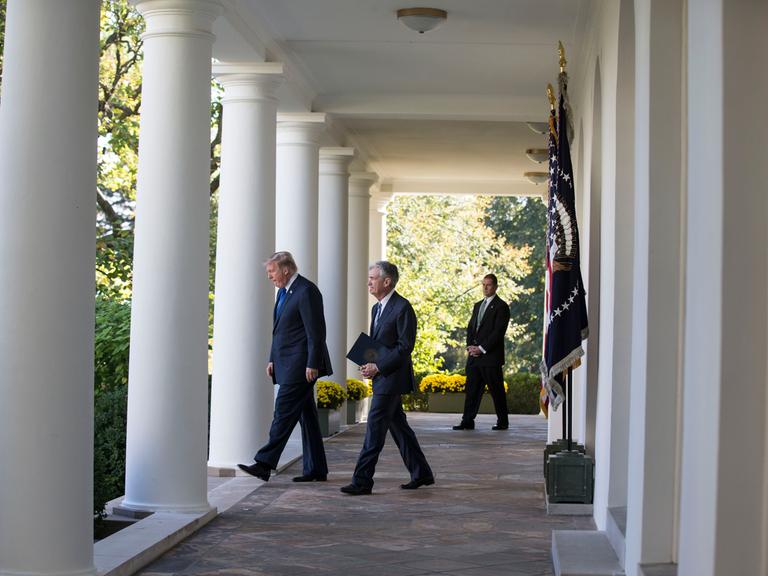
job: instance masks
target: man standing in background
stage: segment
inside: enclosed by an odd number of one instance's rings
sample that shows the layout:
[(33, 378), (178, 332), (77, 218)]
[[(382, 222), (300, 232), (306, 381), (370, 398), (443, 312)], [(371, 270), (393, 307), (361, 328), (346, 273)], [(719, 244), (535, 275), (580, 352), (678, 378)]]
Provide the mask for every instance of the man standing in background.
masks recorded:
[(504, 338), (510, 319), (509, 305), (497, 295), (498, 279), (494, 274), (488, 274), (483, 278), (482, 285), (484, 299), (475, 304), (467, 329), (467, 347), (468, 357), (466, 367), (466, 390), (464, 410), (462, 420), (452, 430), (472, 430), (475, 426), (474, 421), (479, 409), (486, 384), (492, 397), (498, 422), (491, 429), (496, 430), (508, 430), (508, 412), (503, 377), (503, 365), (505, 361)]

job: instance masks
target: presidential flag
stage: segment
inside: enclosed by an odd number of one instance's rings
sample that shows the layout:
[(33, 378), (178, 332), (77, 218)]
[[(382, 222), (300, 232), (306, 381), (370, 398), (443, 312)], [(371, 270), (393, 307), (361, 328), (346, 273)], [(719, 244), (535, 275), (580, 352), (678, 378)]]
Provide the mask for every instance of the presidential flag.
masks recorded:
[[(548, 141), (549, 171), (549, 176), (546, 200), (549, 209), (552, 205), (552, 195), (557, 186), (557, 118), (554, 106), (552, 106), (549, 119)], [(548, 210), (545, 258), (545, 279), (544, 318), (542, 352), (542, 359), (546, 358), (547, 354), (548, 330), (550, 311), (551, 264), (550, 259), (550, 229), (551, 225)], [(539, 403), (541, 411), (548, 417), (549, 402), (551, 386), (548, 385), (548, 378), (542, 372), (541, 388), (539, 396)], [(554, 405), (555, 410), (558, 405)]]
[[(564, 399), (563, 387), (567, 369), (577, 366), (584, 353), (581, 343), (588, 336), (588, 326), (585, 296), (580, 267), (578, 229), (576, 215), (573, 175), (568, 136), (567, 96), (564, 83), (561, 84), (556, 131), (550, 128), (549, 145), (549, 178), (546, 253), (545, 323), (544, 331), (543, 356), (541, 365), (542, 383), (549, 404), (555, 411)], [(554, 110), (550, 122), (554, 125)]]

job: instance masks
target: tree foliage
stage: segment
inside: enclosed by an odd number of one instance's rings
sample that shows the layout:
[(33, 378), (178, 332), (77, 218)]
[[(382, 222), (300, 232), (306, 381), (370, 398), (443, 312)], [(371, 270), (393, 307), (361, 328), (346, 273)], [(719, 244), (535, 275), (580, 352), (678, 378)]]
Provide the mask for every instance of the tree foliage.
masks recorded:
[(544, 272), (546, 224), (546, 205), (537, 197), (495, 197), (487, 208), (486, 223), (498, 236), (502, 237), (511, 245), (527, 249), (527, 272), (519, 281), (520, 296), (510, 303), (512, 323), (510, 334), (510, 343), (507, 349), (509, 367), (514, 371), (524, 370), (538, 373), (538, 365), (541, 359), (543, 322)]
[(401, 196), (395, 198), (389, 206), (387, 221), (387, 242), (388, 258), (399, 267), (401, 276), (398, 291), (410, 300), (415, 310), (419, 325), (414, 353), (414, 368), (418, 373), (440, 370), (444, 364), (443, 354), (450, 348), (465, 348), (460, 336), (470, 317), (473, 303), (482, 297), (481, 282), (485, 273), (494, 272), (499, 278), (499, 295), (507, 301), (516, 302), (521, 292), (518, 282), (528, 271), (526, 259), (530, 249), (514, 247), (484, 223), (492, 199), (485, 197)]

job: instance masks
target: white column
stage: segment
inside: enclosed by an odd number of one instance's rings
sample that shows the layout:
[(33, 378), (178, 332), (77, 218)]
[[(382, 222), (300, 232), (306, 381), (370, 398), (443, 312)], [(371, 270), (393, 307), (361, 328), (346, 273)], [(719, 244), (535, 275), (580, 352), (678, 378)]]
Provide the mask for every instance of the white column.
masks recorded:
[(237, 470), (236, 463), (251, 461), (258, 448), (267, 441), (273, 410), (273, 384), (265, 372), (271, 340), (274, 287), (267, 279), (262, 266), (265, 259), (275, 251), (275, 161), (277, 100), (274, 94), (282, 79), (282, 63), (266, 63), (252, 65), (214, 64), (214, 74), (225, 87), (217, 242), (210, 439), (208, 466), (215, 469)]
[(371, 196), (370, 207), (369, 250), (369, 258), (371, 262), (386, 259), (386, 224), (387, 206), (393, 197), (392, 193), (377, 191)]
[(136, 4), (146, 21), (134, 257), (134, 287), (132, 311), (125, 498), (122, 505), (128, 509), (149, 510), (200, 511), (207, 509), (206, 460), (207, 428), (208, 266), (210, 147), (210, 88), (212, 41), (211, 27), (220, 9), (218, 2), (198, 0), (146, 0)]
[(99, 1), (92, 0), (52, 3), (42, 0), (10, 0), (7, 8), (0, 130), (0, 266), (0, 368), (0, 574), (94, 575), (92, 548), (93, 527), (93, 360), (96, 149)]
[[(347, 346), (350, 348), (360, 333), (368, 331), (368, 306), (367, 275), (369, 260), (369, 219), (370, 189), (379, 177), (373, 172), (354, 172), (350, 175), (349, 186), (349, 220), (347, 292), (348, 296), (347, 319)], [(347, 378), (361, 378), (356, 364), (347, 361)]]
[(705, 576), (728, 574), (767, 574), (765, 553), (768, 528), (765, 517), (768, 480), (764, 460), (766, 452), (766, 351), (768, 347), (768, 288), (766, 264), (768, 197), (765, 190), (765, 168), (768, 163), (768, 113), (762, 103), (768, 99), (768, 80), (763, 59), (768, 49), (768, 5), (764, 2), (712, 0), (688, 0), (688, 57), (687, 134), (688, 186), (686, 252), (686, 297), (682, 416), (682, 459), (678, 573)]
[(318, 281), (317, 268), (319, 157), (319, 140), (325, 126), (325, 113), (299, 113), (295, 114), (278, 114), (277, 147), (276, 251), (289, 251), (293, 254), (301, 274), (314, 282)]
[(683, 83), (682, 54), (683, 6), (680, 0), (638, 0), (636, 4), (637, 122), (635, 219), (635, 253), (630, 390), (626, 552), (626, 570), (628, 575), (638, 574), (640, 564), (673, 562), (675, 557), (678, 439), (678, 398), (680, 386), (683, 275), (682, 270), (683, 188)]
[(318, 255), (319, 266), (318, 273), (318, 287), (322, 291), (327, 332), (326, 340), (334, 373), (328, 378), (346, 386), (347, 319), (348, 217), (348, 203), (349, 183), (348, 166), (354, 155), (354, 148), (320, 148), (319, 183), (319, 216)]

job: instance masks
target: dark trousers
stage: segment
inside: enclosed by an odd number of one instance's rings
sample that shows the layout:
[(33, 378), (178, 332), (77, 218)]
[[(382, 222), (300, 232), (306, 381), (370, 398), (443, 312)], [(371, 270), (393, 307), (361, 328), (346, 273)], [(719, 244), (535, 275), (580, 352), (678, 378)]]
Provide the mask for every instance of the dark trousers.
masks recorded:
[(364, 487), (370, 487), (374, 484), (373, 477), (379, 455), (385, 444), (387, 431), (390, 432), (399, 450), (406, 467), (409, 471), (411, 480), (432, 477), (433, 473), (412, 429), (408, 424), (405, 412), (403, 411), (400, 394), (374, 394), (371, 401), (364, 444), (353, 475), (353, 484)]
[(504, 387), (502, 366), (468, 366), (466, 368), (466, 391), (464, 411), (462, 419), (462, 423), (466, 425), (473, 425), (480, 406), (485, 385), (487, 385), (492, 397), (497, 418), (497, 424), (501, 426), (508, 426), (508, 411)]
[(327, 475), (328, 469), (313, 391), (314, 386), (304, 382), (281, 385), (275, 402), (275, 408), (268, 443), (257, 452), (254, 459), (276, 470), (281, 455), (291, 434), (297, 423), (302, 425), (303, 475)]

